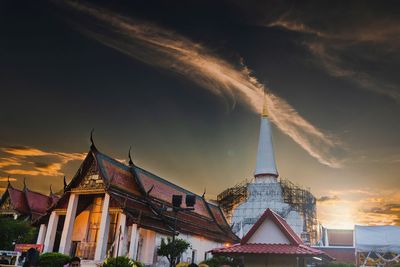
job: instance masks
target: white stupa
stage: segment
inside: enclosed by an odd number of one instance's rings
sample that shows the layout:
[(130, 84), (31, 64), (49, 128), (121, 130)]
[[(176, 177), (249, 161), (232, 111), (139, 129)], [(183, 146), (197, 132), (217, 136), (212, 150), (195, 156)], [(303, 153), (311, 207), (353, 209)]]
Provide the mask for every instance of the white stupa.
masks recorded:
[(300, 213), (295, 210), (292, 206), (284, 202), (283, 198), (281, 185), (278, 181), (278, 176), (273, 145), (271, 123), (268, 116), (267, 100), (265, 98), (263, 111), (261, 115), (261, 122), (259, 140), (257, 155), (256, 166), (254, 174), (254, 182), (247, 185), (247, 197), (246, 201), (238, 206), (233, 210), (233, 214), (231, 222), (233, 225), (233, 231), (240, 237), (245, 235), (267, 208), (271, 209), (282, 216), (288, 223), (296, 233), (300, 236), (303, 231), (303, 219)]

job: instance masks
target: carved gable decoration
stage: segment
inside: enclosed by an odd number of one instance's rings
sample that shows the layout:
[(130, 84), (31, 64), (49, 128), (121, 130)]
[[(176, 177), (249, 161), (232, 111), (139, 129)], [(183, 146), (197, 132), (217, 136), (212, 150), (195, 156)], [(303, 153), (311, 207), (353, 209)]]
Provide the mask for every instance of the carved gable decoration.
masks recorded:
[(93, 190), (104, 189), (104, 185), (103, 180), (100, 176), (95, 163), (93, 163), (89, 169), (85, 176), (79, 184), (75, 189), (76, 190)]
[(7, 196), (5, 200), (0, 206), (0, 213), (15, 213), (14, 209), (12, 205), (11, 200), (9, 196)]

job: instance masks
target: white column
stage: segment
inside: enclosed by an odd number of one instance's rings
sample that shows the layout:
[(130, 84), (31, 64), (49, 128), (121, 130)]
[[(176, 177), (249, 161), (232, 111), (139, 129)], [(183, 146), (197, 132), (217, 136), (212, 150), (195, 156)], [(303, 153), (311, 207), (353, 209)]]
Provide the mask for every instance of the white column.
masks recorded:
[(96, 248), (94, 260), (99, 261), (103, 260), (105, 258), (108, 240), (109, 224), (109, 211), (110, 195), (106, 193), (105, 194), (103, 203), (102, 212), (100, 226), (99, 232), (96, 245)]
[(143, 254), (143, 263), (146, 264), (150, 265), (153, 264), (154, 255), (156, 242), (156, 236), (155, 232), (150, 230), (146, 230), (143, 242), (143, 251), (142, 256)]
[(48, 225), (45, 237), (44, 244), (44, 248), (43, 252), (52, 252), (53, 250), (56, 232), (59, 218), (59, 215), (54, 211), (53, 211), (50, 216)]
[(70, 254), (71, 244), (71, 238), (73, 230), (73, 226), (75, 221), (77, 207), (79, 196), (79, 195), (72, 193), (70, 194), (69, 201), (66, 216), (63, 229), (60, 243), (59, 252), (65, 254), (69, 255)]
[(137, 259), (137, 248), (139, 239), (138, 237), (138, 233), (137, 224), (132, 224), (131, 229), (130, 245), (129, 250), (128, 257), (135, 260)]
[(46, 234), (46, 230), (47, 228), (45, 224), (41, 224), (39, 230), (38, 236), (36, 244), (44, 244), (44, 242)]
[(119, 241), (118, 256), (125, 256), (127, 253), (128, 233), (126, 223), (127, 217), (125, 214), (121, 213), (120, 212), (119, 226), (118, 231), (120, 231), (119, 236)]

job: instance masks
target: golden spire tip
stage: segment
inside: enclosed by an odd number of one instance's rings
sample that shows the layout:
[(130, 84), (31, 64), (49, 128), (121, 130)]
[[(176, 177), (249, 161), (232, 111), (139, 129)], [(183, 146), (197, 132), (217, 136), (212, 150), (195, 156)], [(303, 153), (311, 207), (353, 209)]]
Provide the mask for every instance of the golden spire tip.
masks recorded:
[(268, 111), (267, 100), (267, 96), (264, 92), (264, 102), (262, 114), (262, 117), (268, 117)]

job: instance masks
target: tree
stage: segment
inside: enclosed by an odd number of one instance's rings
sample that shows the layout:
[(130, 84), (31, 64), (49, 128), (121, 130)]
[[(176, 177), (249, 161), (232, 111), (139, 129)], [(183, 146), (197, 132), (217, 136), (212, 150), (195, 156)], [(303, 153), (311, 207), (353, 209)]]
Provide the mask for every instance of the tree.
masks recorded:
[(157, 254), (160, 256), (165, 256), (168, 260), (169, 261), (171, 266), (175, 266), (177, 263), (177, 261), (186, 250), (191, 247), (190, 243), (182, 239), (177, 238), (173, 241), (172, 239), (168, 237), (166, 241), (164, 238), (162, 238), (160, 247), (157, 250)]
[(102, 267), (143, 267), (145, 266), (141, 263), (128, 258), (123, 256), (120, 256), (116, 257), (111, 257), (106, 259), (101, 266)]
[(9, 217), (0, 217), (0, 231), (1, 235), (0, 242), (0, 249), (5, 250), (14, 250), (14, 241), (16, 244), (21, 243), (35, 243), (37, 234), (37, 229), (31, 225), (28, 221), (19, 220), (15, 220)]
[(42, 267), (62, 267), (67, 263), (68, 263), (71, 258), (70, 256), (59, 253), (51, 252), (49, 253), (44, 253), (39, 256), (39, 266)]

